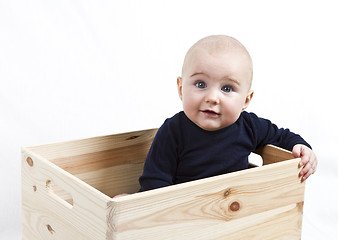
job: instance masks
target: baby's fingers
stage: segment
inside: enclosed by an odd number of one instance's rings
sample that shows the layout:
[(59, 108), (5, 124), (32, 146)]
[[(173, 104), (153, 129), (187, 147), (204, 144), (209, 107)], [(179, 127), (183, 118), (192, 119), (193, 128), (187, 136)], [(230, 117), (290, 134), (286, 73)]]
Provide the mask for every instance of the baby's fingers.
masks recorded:
[(302, 180), (306, 180), (310, 175), (314, 173), (312, 168), (311, 164), (307, 163), (302, 169), (300, 172), (301, 177), (302, 175)]
[(305, 156), (303, 157), (301, 162), (300, 163), (303, 167), (304, 168), (300, 171), (300, 175), (301, 175), (303, 180), (306, 180), (308, 177), (316, 172), (317, 162), (316, 156), (314, 155), (309, 157), (307, 156)]

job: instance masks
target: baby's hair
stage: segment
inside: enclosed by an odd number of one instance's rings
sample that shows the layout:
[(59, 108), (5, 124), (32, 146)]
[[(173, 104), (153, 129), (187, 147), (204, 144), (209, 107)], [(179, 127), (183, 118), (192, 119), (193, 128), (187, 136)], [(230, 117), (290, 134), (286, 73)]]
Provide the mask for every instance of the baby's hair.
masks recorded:
[(232, 37), (224, 35), (212, 35), (201, 39), (194, 44), (191, 48), (191, 49), (197, 46), (201, 47), (206, 48), (209, 50), (220, 50), (225, 48), (226, 49), (230, 49), (243, 48), (246, 52), (246, 48), (236, 39)]

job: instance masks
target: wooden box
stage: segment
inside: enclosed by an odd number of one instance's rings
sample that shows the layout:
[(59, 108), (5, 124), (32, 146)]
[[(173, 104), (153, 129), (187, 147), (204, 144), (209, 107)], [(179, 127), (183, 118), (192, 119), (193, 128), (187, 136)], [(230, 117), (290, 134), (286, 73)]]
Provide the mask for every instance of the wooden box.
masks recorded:
[[(153, 239), (158, 240), (167, 239), (182, 240), (215, 239), (265, 239), (300, 239), (301, 235), (303, 201), (305, 184), (299, 177), (299, 159), (294, 159), (290, 152), (271, 146), (267, 146), (258, 152), (262, 156), (264, 165), (259, 167), (167, 187), (136, 194), (139, 188), (138, 179), (142, 172), (144, 160), (157, 129), (147, 130), (38, 146), (22, 148), (22, 219), (23, 239), (44, 239), (76, 240), (87, 239), (97, 240), (104, 239)], [(121, 193), (136, 193), (128, 196), (116, 198), (111, 197)]]

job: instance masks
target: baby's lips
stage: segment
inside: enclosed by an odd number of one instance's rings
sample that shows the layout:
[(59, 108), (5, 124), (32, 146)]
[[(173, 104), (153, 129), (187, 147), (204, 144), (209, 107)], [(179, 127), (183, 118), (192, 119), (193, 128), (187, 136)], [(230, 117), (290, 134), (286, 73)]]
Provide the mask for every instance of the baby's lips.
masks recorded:
[(208, 109), (204, 110), (201, 111), (205, 113), (210, 113), (219, 115), (220, 114), (216, 112), (216, 111)]

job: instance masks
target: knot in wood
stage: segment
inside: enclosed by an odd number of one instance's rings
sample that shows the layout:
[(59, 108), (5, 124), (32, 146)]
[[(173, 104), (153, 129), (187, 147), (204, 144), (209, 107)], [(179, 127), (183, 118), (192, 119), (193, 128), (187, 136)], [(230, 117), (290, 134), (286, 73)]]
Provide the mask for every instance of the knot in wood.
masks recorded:
[(227, 198), (230, 194), (231, 193), (230, 189), (226, 189), (224, 193), (224, 197)]
[(33, 167), (33, 161), (31, 157), (28, 157), (26, 160), (26, 161), (30, 167)]
[(140, 136), (132, 136), (130, 137), (129, 137), (125, 140), (132, 140), (138, 138)]
[(48, 223), (46, 226), (48, 230), (51, 234), (54, 234), (55, 231), (54, 230)]
[(236, 201), (235, 201), (231, 203), (229, 207), (231, 211), (238, 211), (240, 208), (240, 203)]

